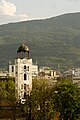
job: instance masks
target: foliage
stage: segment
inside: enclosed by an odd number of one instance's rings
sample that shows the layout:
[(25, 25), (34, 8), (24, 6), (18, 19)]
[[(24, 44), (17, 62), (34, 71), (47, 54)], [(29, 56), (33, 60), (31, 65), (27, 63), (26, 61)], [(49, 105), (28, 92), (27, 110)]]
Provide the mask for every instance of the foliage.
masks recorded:
[(79, 119), (80, 111), (80, 88), (76, 85), (75, 85), (72, 83), (66, 80), (59, 82), (54, 90), (53, 97), (53, 102), (55, 103), (55, 107), (56, 111), (60, 112), (60, 119), (62, 120), (62, 118), (65, 120), (77, 120), (78, 117)]
[[(25, 112), (29, 112), (28, 116), (31, 117), (28, 119), (35, 120), (48, 120), (52, 117), (54, 117), (55, 113), (55, 111), (53, 109), (54, 104), (52, 104), (50, 92), (50, 87), (49, 89), (47, 80), (42, 79), (38, 80), (40, 79), (36, 79), (35, 81), (34, 79), (33, 88), (33, 89), (30, 96), (28, 96), (28, 99), (26, 101), (24, 108), (25, 108)], [(28, 110), (28, 107), (30, 111), (26, 111)]]
[(15, 89), (14, 78), (10, 78), (12, 77), (8, 78), (7, 77), (4, 81), (4, 77), (3, 80), (0, 80), (0, 118), (8, 118), (6, 117), (16, 120), (15, 117), (15, 110), (16, 102), (15, 93)]
[(0, 97), (1, 99), (0, 100), (3, 101), (8, 101), (14, 103), (16, 99), (15, 98), (15, 91), (14, 78), (8, 78), (5, 82), (4, 80), (0, 82), (1, 86), (0, 84), (1, 91), (0, 92)]
[[(13, 107), (12, 111), (9, 111), (11, 115), (10, 116), (12, 115), (15, 120), (17, 116), (21, 116), (26, 118), (26, 120), (50, 120), (50, 118), (53, 118), (54, 120), (55, 116), (58, 120), (58, 116), (60, 120), (64, 119), (65, 120), (77, 120), (79, 118), (80, 114), (80, 88), (76, 85), (75, 85), (68, 80), (64, 79), (65, 80), (60, 81), (56, 84), (53, 84), (53, 81), (48, 80), (39, 78), (37, 79), (33, 79), (33, 88), (31, 94), (26, 96), (26, 100), (25, 104), (20, 104), (22, 103), (15, 104), (14, 87), (14, 80), (10, 78), (6, 83), (6, 81), (2, 82), (0, 82), (0, 102), (6, 100), (4, 101), (9, 101), (13, 103), (14, 106)], [(1, 116), (3, 112), (1, 110), (0, 112)]]

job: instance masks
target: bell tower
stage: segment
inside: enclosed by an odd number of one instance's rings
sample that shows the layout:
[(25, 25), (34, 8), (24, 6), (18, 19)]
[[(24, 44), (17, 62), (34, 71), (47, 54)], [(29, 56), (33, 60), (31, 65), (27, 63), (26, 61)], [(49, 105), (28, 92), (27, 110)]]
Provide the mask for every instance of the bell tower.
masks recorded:
[(28, 94), (29, 96), (32, 89), (32, 58), (31, 60), (29, 56), (29, 52), (30, 52), (28, 47), (24, 44), (23, 44), (20, 46), (19, 47), (17, 51), (17, 58), (15, 60), (15, 91), (16, 99), (19, 100), (25, 99), (25, 98)]

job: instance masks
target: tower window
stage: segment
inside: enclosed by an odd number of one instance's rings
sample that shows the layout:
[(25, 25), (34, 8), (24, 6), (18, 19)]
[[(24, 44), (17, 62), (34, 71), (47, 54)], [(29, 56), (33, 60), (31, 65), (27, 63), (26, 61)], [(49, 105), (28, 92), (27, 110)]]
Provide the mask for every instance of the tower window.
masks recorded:
[(24, 69), (26, 69), (26, 65), (24, 65)]
[(24, 70), (30, 71), (29, 70), (29, 66), (24, 65)]
[(23, 89), (23, 85), (21, 85), (21, 89)]
[(29, 66), (27, 66), (27, 71), (29, 71)]
[(26, 92), (24, 92), (24, 99), (26, 96)]
[(26, 90), (26, 84), (24, 84), (24, 90)]
[(29, 70), (29, 65), (28, 67), (28, 72)]
[(27, 76), (28, 75), (24, 74), (24, 80), (27, 80)]

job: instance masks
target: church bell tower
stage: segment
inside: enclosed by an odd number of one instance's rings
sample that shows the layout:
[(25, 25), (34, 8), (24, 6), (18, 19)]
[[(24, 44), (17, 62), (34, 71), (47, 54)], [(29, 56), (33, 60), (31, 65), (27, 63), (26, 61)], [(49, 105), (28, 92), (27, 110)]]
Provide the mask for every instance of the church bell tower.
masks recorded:
[(18, 100), (25, 99), (28, 94), (29, 96), (32, 89), (32, 58), (31, 60), (29, 56), (29, 52), (30, 52), (28, 47), (24, 44), (23, 44), (20, 46), (19, 47), (17, 51), (17, 58), (15, 60), (15, 89), (16, 99)]

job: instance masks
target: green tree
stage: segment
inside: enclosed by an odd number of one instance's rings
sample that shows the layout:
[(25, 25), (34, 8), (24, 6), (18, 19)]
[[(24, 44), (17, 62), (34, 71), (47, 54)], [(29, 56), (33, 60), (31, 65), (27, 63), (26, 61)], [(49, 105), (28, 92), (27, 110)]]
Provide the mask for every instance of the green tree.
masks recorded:
[(15, 87), (14, 78), (9, 78), (5, 81), (0, 82), (0, 87), (1, 91), (0, 92), (1, 100), (4, 101), (2, 100), (13, 102), (16, 100), (15, 97)]
[(76, 85), (75, 85), (69, 81), (68, 80), (64, 80), (60, 82), (59, 82), (55, 88), (53, 94), (52, 99), (53, 97), (53, 103), (54, 101), (56, 111), (60, 112), (60, 119), (62, 120), (62, 118), (65, 120), (77, 120), (78, 117), (79, 119), (80, 111), (80, 88)]
[[(6, 109), (6, 111), (1, 110), (0, 112), (2, 114), (3, 113), (3, 115), (5, 114), (5, 115), (7, 115), (7, 112), (10, 112), (11, 113), (11, 115), (9, 115), (8, 117), (11, 117), (12, 116), (14, 118), (14, 120), (17, 119), (15, 118), (15, 109), (16, 109), (16, 98), (15, 98), (15, 83), (14, 83), (14, 78), (7, 78), (5, 81), (3, 80), (0, 82), (0, 106), (4, 107), (9, 106), (12, 107), (12, 110), (11, 111)], [(7, 111), (7, 112), (6, 112)], [(4, 116), (3, 117), (4, 117)]]
[(51, 94), (50, 96), (51, 92), (50, 93), (51, 89), (47, 80), (41, 79), (35, 79), (33, 82), (33, 89), (30, 96), (28, 96), (28, 99), (27, 97), (26, 102), (24, 108), (26, 115), (29, 115), (29, 120), (31, 119), (32, 120), (49, 120), (52, 115), (54, 116), (55, 111), (54, 113), (53, 109), (53, 105), (54, 106), (51, 100)]

